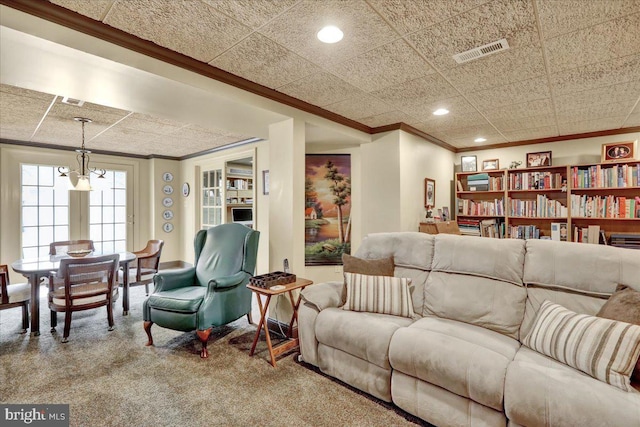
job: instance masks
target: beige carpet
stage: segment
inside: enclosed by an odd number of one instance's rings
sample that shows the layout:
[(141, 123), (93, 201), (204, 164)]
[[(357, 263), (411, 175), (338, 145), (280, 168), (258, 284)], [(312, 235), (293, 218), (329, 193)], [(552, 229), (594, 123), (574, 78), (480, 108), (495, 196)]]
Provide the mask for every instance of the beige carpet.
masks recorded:
[(43, 300), (41, 315), (41, 336), (20, 335), (20, 309), (0, 310), (0, 403), (69, 403), (71, 426), (271, 426), (393, 426), (418, 425), (419, 421), (388, 404), (381, 402), (340, 383), (295, 360), (295, 353), (279, 358), (277, 368), (270, 367), (264, 338), (260, 340), (255, 357), (248, 356), (256, 328), (244, 318), (226, 326), (215, 329), (209, 343), (210, 358), (201, 360), (198, 354), (200, 346), (194, 339), (194, 334), (153, 327), (155, 347), (145, 347), (146, 336), (143, 330), (141, 308), (144, 297), (144, 286), (131, 288), (131, 310), (129, 316), (123, 317), (120, 300), (115, 311), (116, 330), (107, 331), (106, 308), (75, 314), (68, 344), (60, 343), (64, 317), (59, 314), (58, 333), (49, 333), (49, 313)]

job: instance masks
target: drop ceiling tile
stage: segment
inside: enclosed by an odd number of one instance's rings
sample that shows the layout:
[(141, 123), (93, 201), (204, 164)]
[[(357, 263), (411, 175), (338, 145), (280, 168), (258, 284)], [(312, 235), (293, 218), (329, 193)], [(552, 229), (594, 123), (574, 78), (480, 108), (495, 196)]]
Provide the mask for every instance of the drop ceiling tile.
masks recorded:
[(555, 0), (537, 0), (538, 14), (541, 28), (544, 39), (548, 39), (588, 27), (623, 16), (640, 11), (640, 2), (637, 0), (618, 0), (612, 1), (608, 0), (600, 1), (566, 0), (561, 1)]
[(600, 87), (640, 80), (640, 75), (638, 71), (640, 68), (640, 54), (637, 54), (576, 68), (558, 73), (551, 74), (550, 79), (552, 91), (556, 96), (593, 89)]
[(508, 142), (522, 141), (545, 138), (559, 136), (558, 128), (555, 124), (550, 126), (545, 126), (538, 128), (516, 130), (510, 131), (506, 131), (502, 132), (505, 137), (510, 141)]
[(505, 119), (503, 120), (520, 119), (534, 116), (549, 115), (553, 115), (554, 111), (551, 99), (541, 99), (533, 101), (509, 105), (497, 108), (482, 110), (483, 114), (491, 121)]
[(254, 29), (258, 28), (296, 4), (300, 0), (203, 0), (204, 2), (237, 21)]
[(385, 0), (369, 0), (369, 3), (402, 34), (416, 31), (427, 27), (450, 18), (461, 13), (470, 10), (490, 0), (419, 0), (415, 1), (397, 0), (393, 1)]
[[(31, 91), (27, 91), (16, 89), (3, 85), (0, 92), (0, 138), (25, 141), (29, 141), (54, 97), (48, 94), (49, 99), (43, 98), (41, 99), (31, 96)], [(21, 96), (23, 94), (28, 96)]]
[(371, 92), (379, 90), (427, 75), (435, 72), (404, 40), (400, 39), (380, 47), (341, 63), (327, 66), (330, 70), (346, 81), (367, 92)]
[(621, 127), (627, 116), (621, 116), (619, 117), (612, 117), (578, 122), (566, 123), (560, 123), (558, 127), (561, 135), (568, 135), (584, 133), (598, 131), (604, 129), (617, 129)]
[(455, 68), (448, 69), (444, 73), (454, 86), (463, 92), (473, 92), (506, 85), (521, 81), (544, 76), (545, 70), (542, 52), (539, 48), (531, 47), (513, 49), (463, 64)]
[(543, 99), (550, 98), (551, 94), (549, 87), (547, 76), (542, 76), (526, 80), (518, 81), (513, 83), (484, 90), (468, 93), (467, 98), (481, 110), (496, 108), (513, 104)]
[(467, 128), (475, 126), (490, 126), (489, 122), (478, 112), (471, 112), (451, 113), (444, 116), (436, 116), (430, 115), (430, 117), (422, 121), (422, 126), (432, 129), (435, 132), (442, 132), (448, 134), (454, 130), (463, 128)]
[(277, 88), (311, 74), (321, 71), (319, 67), (289, 51), (275, 42), (255, 32), (250, 36), (211, 62), (212, 65), (260, 84), (273, 88)]
[(105, 16), (114, 2), (114, 0), (94, 0), (90, 1), (82, 0), (49, 0), (50, 2), (74, 11), (80, 14), (91, 18), (95, 20), (101, 21)]
[[(511, 49), (529, 46), (538, 47), (540, 45), (531, 2), (527, 1), (496, 0), (466, 12), (421, 31), (409, 35), (408, 40), (431, 61), (436, 68), (443, 70), (459, 66), (451, 56), (504, 38), (506, 38)], [(490, 57), (503, 55), (504, 51), (490, 56)]]
[(411, 125), (420, 123), (416, 119), (400, 111), (393, 111), (377, 115), (366, 117), (359, 119), (359, 122), (363, 123), (368, 126), (373, 127), (378, 127), (393, 124), (399, 123), (403, 123)]
[(518, 118), (504, 118), (491, 120), (491, 122), (501, 133), (523, 130), (547, 127), (556, 127), (556, 119), (555, 114), (549, 114), (534, 115)]
[[(40, 100), (48, 101), (49, 104), (54, 99), (55, 95), (45, 93), (22, 88), (21, 87), (5, 84), (0, 84), (0, 96), (4, 96), (6, 94), (11, 94), (15, 96), (26, 98), (30, 98)], [(4, 109), (3, 112), (4, 115)]]
[(278, 88), (278, 91), (320, 107), (359, 95), (362, 91), (341, 79), (327, 72), (322, 72), (306, 77)]
[(640, 111), (631, 114), (625, 121), (623, 125), (623, 127), (631, 127), (640, 126)]
[[(301, 2), (260, 29), (261, 33), (303, 57), (317, 64), (325, 64), (342, 62), (397, 38), (398, 34), (389, 27), (386, 23), (366, 2), (359, 0), (354, 1), (326, 0), (321, 1), (312, 0)], [(319, 41), (316, 36), (317, 32), (327, 25), (335, 25), (343, 31), (344, 37), (342, 41), (334, 44), (326, 44)]]
[(324, 108), (335, 113), (351, 119), (356, 120), (366, 117), (373, 116), (394, 111), (394, 107), (376, 98), (365, 93), (349, 99), (325, 106)]
[(640, 31), (636, 30), (640, 27), (640, 13), (636, 13), (564, 35), (545, 41), (545, 51), (551, 73), (556, 73), (565, 70), (635, 54), (640, 53)]
[(413, 106), (417, 104), (427, 103), (435, 100), (452, 98), (458, 96), (459, 92), (440, 75), (435, 73), (416, 79), (412, 80), (377, 91), (370, 93), (378, 98), (401, 109), (408, 106)]
[(199, 2), (195, 8), (193, 2), (187, 1), (140, 0), (136, 1), (119, 1), (114, 4), (104, 21), (107, 24), (162, 46), (204, 62), (208, 62), (228, 49), (244, 37), (251, 33), (251, 29), (228, 17), (207, 5)]
[(500, 139), (504, 142), (507, 142), (500, 135), (493, 126), (489, 125), (483, 125), (477, 126), (464, 127), (453, 129), (447, 130), (446, 132), (449, 137), (454, 140), (468, 140), (473, 142), (473, 140), (479, 137), (487, 138), (487, 140), (491, 139), (493, 140)]
[(212, 143), (219, 140), (228, 143), (235, 142), (250, 138), (250, 135), (241, 135), (226, 131), (227, 130), (206, 128), (196, 125), (189, 125), (180, 129), (177, 136), (180, 138), (189, 140), (195, 143), (201, 142), (202, 143)]
[[(563, 110), (559, 110), (556, 112), (558, 123), (580, 122), (588, 120), (597, 120), (612, 117), (626, 117), (633, 109), (636, 100), (628, 100), (614, 103), (604, 104), (594, 104), (579, 109)], [(616, 127), (617, 128), (622, 125), (622, 120)]]
[[(475, 137), (471, 137), (467, 136), (462, 138), (451, 138), (448, 140), (446, 142), (458, 148), (474, 147), (479, 148), (485, 145), (496, 144), (502, 144), (508, 141), (502, 136), (498, 134), (485, 135), (486, 141), (479, 143), (474, 142)], [(478, 170), (481, 170), (482, 166), (482, 162), (478, 162)]]
[(144, 114), (137, 113), (133, 113), (117, 124), (114, 128), (127, 128), (158, 135), (170, 133), (178, 131), (185, 126), (185, 124), (171, 120), (159, 118)]
[(579, 92), (571, 93), (566, 95), (556, 96), (554, 99), (554, 103), (558, 111), (569, 111), (583, 109), (596, 104), (608, 104), (630, 100), (634, 101), (640, 98), (640, 80), (638, 81), (625, 83)]
[[(478, 115), (476, 109), (465, 99), (461, 96), (451, 98), (432, 100), (424, 102), (415, 101), (402, 106), (401, 110), (421, 121), (427, 121), (432, 120), (436, 122), (445, 122), (463, 119), (468, 120)], [(433, 112), (441, 108), (449, 110), (451, 112), (444, 116), (434, 116)]]

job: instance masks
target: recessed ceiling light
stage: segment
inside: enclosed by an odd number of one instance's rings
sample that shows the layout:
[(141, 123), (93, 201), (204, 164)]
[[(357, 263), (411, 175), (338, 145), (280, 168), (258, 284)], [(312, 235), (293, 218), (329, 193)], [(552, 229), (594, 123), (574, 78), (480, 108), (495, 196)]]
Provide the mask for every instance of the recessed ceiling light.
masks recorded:
[(485, 142), (486, 140), (486, 138), (481, 137), (474, 139), (474, 142), (479, 143)]
[(343, 33), (338, 27), (334, 26), (326, 26), (320, 30), (317, 34), (317, 38), (322, 42), (330, 44), (338, 42), (343, 39)]
[(436, 110), (432, 113), (435, 115), (445, 115), (449, 113), (449, 110), (442, 108)]

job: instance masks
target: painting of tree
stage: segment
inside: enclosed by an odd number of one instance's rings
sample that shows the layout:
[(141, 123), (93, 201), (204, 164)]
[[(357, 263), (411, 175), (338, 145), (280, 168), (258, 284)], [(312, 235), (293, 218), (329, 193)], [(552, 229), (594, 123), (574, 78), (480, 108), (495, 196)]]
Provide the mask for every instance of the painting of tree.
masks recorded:
[(351, 172), (350, 155), (314, 155), (306, 155), (305, 198), (305, 265), (338, 265), (342, 263), (341, 259), (343, 253), (350, 253), (351, 212)]

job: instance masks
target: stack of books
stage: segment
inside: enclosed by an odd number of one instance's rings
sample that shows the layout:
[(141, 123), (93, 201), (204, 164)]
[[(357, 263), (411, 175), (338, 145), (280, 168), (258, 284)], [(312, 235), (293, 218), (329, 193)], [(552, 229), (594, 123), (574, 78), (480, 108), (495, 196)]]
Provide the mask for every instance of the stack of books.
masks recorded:
[(468, 191), (489, 191), (489, 174), (485, 173), (476, 174), (467, 176), (467, 182), (469, 190)]
[(634, 249), (640, 249), (640, 234), (611, 234), (610, 239), (610, 244), (613, 246), (629, 248)]
[(480, 220), (472, 219), (458, 219), (458, 224), (460, 231), (462, 235), (481, 236)]

